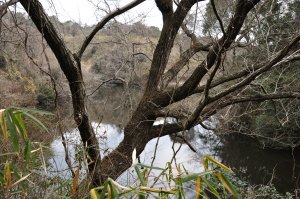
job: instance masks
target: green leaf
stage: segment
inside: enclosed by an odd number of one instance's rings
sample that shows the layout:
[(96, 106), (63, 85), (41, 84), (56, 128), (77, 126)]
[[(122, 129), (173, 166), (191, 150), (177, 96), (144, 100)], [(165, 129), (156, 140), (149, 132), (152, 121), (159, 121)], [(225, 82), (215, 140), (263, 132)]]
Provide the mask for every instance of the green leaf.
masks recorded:
[(21, 110), (19, 111), (28, 117), (38, 126), (47, 132), (48, 132), (48, 130), (44, 125), (42, 122), (32, 115), (27, 112)]
[(0, 128), (1, 128), (4, 139), (7, 140), (8, 138), (8, 134), (5, 118), (5, 111), (6, 110), (2, 109), (0, 111)]
[(202, 159), (202, 161), (205, 171), (209, 170), (208, 169), (208, 161), (207, 156), (204, 156)]
[(91, 189), (90, 191), (90, 195), (91, 199), (99, 199), (100, 197), (96, 190), (97, 189)]
[(233, 198), (239, 198), (239, 194), (238, 193), (234, 187), (227, 178), (227, 177), (220, 172), (216, 172), (216, 176), (218, 177), (222, 184), (225, 188), (226, 189), (235, 197)]
[(31, 149), (31, 143), (29, 140), (25, 142), (24, 157), (24, 161), (25, 159), (26, 163), (28, 163), (30, 159)]
[(201, 195), (201, 194), (203, 191), (201, 185), (201, 176), (198, 176), (197, 180), (196, 181), (196, 199), (199, 199)]
[(192, 180), (196, 180), (198, 177), (199, 176), (203, 176), (208, 175), (216, 172), (214, 171), (207, 171), (205, 172), (197, 173), (188, 175), (184, 177), (181, 178), (181, 182), (183, 183), (188, 182)]
[(8, 124), (9, 133), (12, 141), (13, 147), (16, 152), (19, 152), (19, 142), (18, 133), (16, 127), (13, 122), (12, 118), (11, 117), (12, 112), (10, 108), (5, 110), (5, 117)]
[(118, 199), (119, 198), (119, 194), (116, 188), (114, 182), (113, 184), (110, 178), (108, 184), (109, 182), (109, 185), (111, 194), (110, 194), (112, 199)]
[(6, 189), (9, 189), (11, 185), (11, 171), (9, 162), (6, 162), (5, 167), (5, 179)]
[(28, 134), (23, 121), (22, 116), (21, 114), (15, 114), (15, 118), (16, 118), (18, 123), (18, 127), (21, 132), (20, 132), (23, 137), (24, 140), (27, 140), (28, 138)]
[(221, 198), (219, 194), (215, 188), (213, 186), (206, 178), (202, 178), (203, 181), (207, 186), (211, 193), (215, 195), (218, 199), (222, 199)]
[(100, 195), (100, 199), (105, 199), (106, 197), (105, 198), (105, 193), (109, 192), (108, 191), (108, 179), (104, 182), (103, 189)]
[(37, 109), (33, 108), (21, 108), (15, 107), (13, 108), (17, 110), (15, 111), (24, 112), (37, 113), (43, 115), (54, 115), (54, 114), (50, 112)]
[(146, 186), (146, 183), (142, 174), (139, 169), (137, 165), (134, 166), (134, 167), (138, 177), (142, 186)]
[(19, 120), (16, 116), (17, 114), (13, 111), (11, 109), (10, 114), (10, 116), (12, 120), (13, 124), (15, 127), (18, 134), (19, 136), (20, 134), (25, 141), (27, 139), (27, 135), (24, 131), (24, 129), (20, 123), (21, 122), (22, 124), (22, 118), (19, 118)]
[(228, 172), (233, 173), (233, 171), (229, 168), (223, 164), (219, 162), (210, 156), (206, 156), (205, 158), (217, 166)]
[(158, 167), (151, 166), (140, 163), (138, 163), (135, 165), (142, 167), (149, 168), (150, 169), (161, 170), (165, 170), (165, 169)]

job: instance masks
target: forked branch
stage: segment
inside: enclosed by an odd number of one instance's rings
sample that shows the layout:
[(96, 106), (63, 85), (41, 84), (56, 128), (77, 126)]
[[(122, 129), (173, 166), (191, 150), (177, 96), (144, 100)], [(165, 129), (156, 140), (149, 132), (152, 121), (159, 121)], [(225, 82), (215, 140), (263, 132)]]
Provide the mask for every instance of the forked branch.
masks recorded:
[(127, 4), (124, 6), (113, 11), (105, 16), (95, 27), (92, 31), (86, 38), (80, 48), (77, 53), (77, 56), (80, 60), (82, 56), (87, 47), (99, 30), (101, 30), (107, 23), (108, 22), (115, 17), (135, 7), (145, 1), (146, 0), (135, 0), (128, 4)]

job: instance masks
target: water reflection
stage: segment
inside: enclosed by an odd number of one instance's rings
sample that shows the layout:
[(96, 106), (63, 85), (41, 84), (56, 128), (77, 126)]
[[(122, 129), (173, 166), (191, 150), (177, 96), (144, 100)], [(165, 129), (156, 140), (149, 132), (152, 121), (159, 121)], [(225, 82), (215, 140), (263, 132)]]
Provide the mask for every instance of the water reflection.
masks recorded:
[[(201, 154), (210, 154), (214, 151), (211, 150), (211, 143), (203, 142), (199, 135), (205, 133), (210, 133), (200, 127), (201, 126), (197, 126), (188, 132), (185, 133), (190, 135), (186, 138), (193, 147), (193, 148), (202, 153), (194, 153), (187, 145), (177, 141), (168, 136), (161, 137), (158, 139), (152, 139), (146, 146), (144, 151), (140, 156), (141, 163), (147, 164), (151, 164), (153, 160), (155, 166), (161, 167), (165, 167), (167, 162), (174, 158), (173, 164), (177, 163), (184, 164), (185, 168), (195, 172), (203, 170), (200, 163)], [(99, 141), (102, 156), (112, 151), (122, 140), (124, 136), (121, 128), (114, 124), (96, 123), (92, 123)], [(67, 165), (64, 158), (65, 154), (61, 141), (63, 140), (59, 137), (53, 141), (50, 146), (53, 154), (52, 158), (48, 161), (53, 170), (63, 171), (61, 175), (64, 177), (70, 176)], [(81, 150), (82, 146), (80, 141), (79, 134), (75, 128), (72, 131), (65, 133), (65, 135), (68, 145), (69, 154), (73, 161), (75, 160), (78, 153), (82, 152)], [(155, 126), (161, 123), (165, 120), (161, 119), (155, 122)], [(167, 122), (173, 122), (175, 121), (167, 117)], [(154, 158), (155, 151), (157, 151), (155, 156)], [(175, 151), (177, 155), (174, 155)]]
[(300, 155), (299, 151), (295, 151), (294, 153), (286, 151), (279, 151), (267, 149), (261, 149), (253, 139), (240, 135), (232, 134), (220, 137), (223, 144), (219, 147), (215, 147), (215, 152), (226, 165), (230, 165), (235, 173), (242, 178), (254, 185), (261, 184), (266, 184), (270, 183), (274, 184), (278, 191), (284, 193), (287, 191), (292, 192), (296, 189), (300, 189), (300, 184), (299, 180), (300, 176)]
[[(230, 166), (236, 173), (240, 177), (254, 185), (259, 184), (268, 184), (272, 178), (273, 183), (279, 191), (283, 193), (287, 191), (293, 192), (297, 188), (299, 188), (300, 166), (299, 152), (295, 152), (293, 158), (292, 153), (269, 150), (262, 150), (256, 145), (255, 141), (240, 135), (226, 135), (218, 136), (214, 133), (204, 129), (199, 125), (189, 131), (182, 134), (190, 144), (198, 153), (193, 152), (183, 141), (173, 136), (165, 136), (158, 139), (154, 139), (149, 142), (140, 157), (141, 162), (145, 164), (150, 164), (154, 160), (154, 165), (160, 167), (165, 167), (167, 162), (174, 158), (173, 162), (173, 166), (177, 163), (183, 164), (186, 169), (193, 172), (198, 172), (203, 171), (200, 160), (203, 155), (212, 155), (226, 165)], [(105, 123), (92, 123), (100, 143), (100, 147), (102, 156), (114, 149), (120, 143), (123, 138), (123, 129), (116, 125)], [(64, 159), (64, 150), (59, 137), (52, 142), (50, 146), (53, 152), (53, 157), (47, 161), (54, 171), (61, 171), (61, 177), (71, 177)], [(73, 130), (65, 134), (69, 144), (68, 147), (73, 161), (76, 160), (77, 156), (81, 152), (81, 145), (77, 130)], [(133, 171), (131, 168), (118, 179), (122, 184), (132, 184), (134, 176), (132, 176)], [(164, 122), (164, 120), (160, 119), (154, 123), (157, 124)], [(166, 122), (176, 122), (169, 118)], [(180, 149), (175, 156), (173, 152)], [(157, 152), (154, 158), (155, 150)]]

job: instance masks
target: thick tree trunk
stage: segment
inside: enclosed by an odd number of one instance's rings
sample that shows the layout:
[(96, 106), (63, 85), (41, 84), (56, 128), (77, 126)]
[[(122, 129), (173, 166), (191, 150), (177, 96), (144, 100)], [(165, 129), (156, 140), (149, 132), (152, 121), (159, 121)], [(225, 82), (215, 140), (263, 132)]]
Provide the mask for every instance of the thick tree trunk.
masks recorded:
[(151, 108), (145, 111), (145, 106), (142, 102), (140, 108), (138, 108), (128, 124), (126, 126), (124, 130), (124, 138), (122, 142), (118, 146), (118, 147), (109, 154), (102, 159), (101, 164), (101, 176), (102, 180), (108, 177), (115, 179), (118, 177), (132, 165), (132, 160), (131, 158), (134, 150), (136, 148), (137, 156), (141, 154), (145, 147), (148, 142), (156, 136), (151, 135), (150, 131), (153, 125), (155, 118), (152, 114)]
[(64, 42), (47, 16), (44, 11), (42, 6), (39, 1), (35, 0), (20, 0), (20, 2), (29, 15), (39, 31), (43, 36), (46, 40), (51, 49), (55, 55), (58, 61), (60, 66), (69, 82), (69, 86), (71, 91), (74, 113), (74, 118), (78, 127), (82, 141), (88, 156), (89, 156), (88, 160), (92, 160), (89, 163), (89, 171), (92, 176), (93, 180), (95, 184), (99, 184), (99, 177), (100, 167), (96, 168), (98, 164), (97, 163), (100, 159), (99, 145), (89, 119), (85, 101), (86, 99), (85, 89), (81, 71), (81, 67), (80, 62), (70, 51), (66, 46)]

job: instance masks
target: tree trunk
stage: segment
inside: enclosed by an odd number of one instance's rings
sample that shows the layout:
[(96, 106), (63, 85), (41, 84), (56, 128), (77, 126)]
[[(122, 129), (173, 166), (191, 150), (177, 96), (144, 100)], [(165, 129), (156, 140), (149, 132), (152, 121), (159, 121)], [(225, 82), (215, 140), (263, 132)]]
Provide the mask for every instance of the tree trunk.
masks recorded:
[(89, 167), (89, 174), (91, 174), (94, 184), (100, 184), (99, 177), (100, 169), (97, 163), (100, 159), (99, 145), (89, 119), (85, 101), (86, 96), (84, 84), (82, 76), (80, 61), (74, 56), (66, 46), (60, 35), (57, 32), (55, 28), (44, 11), (42, 6), (39, 1), (35, 0), (20, 0), (20, 2), (29, 15), (39, 31), (43, 36), (46, 40), (51, 49), (55, 55), (63, 72), (68, 80), (72, 98), (74, 113), (74, 119), (78, 127), (82, 141), (88, 156), (87, 160), (92, 160), (88, 163)]

